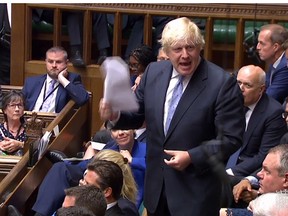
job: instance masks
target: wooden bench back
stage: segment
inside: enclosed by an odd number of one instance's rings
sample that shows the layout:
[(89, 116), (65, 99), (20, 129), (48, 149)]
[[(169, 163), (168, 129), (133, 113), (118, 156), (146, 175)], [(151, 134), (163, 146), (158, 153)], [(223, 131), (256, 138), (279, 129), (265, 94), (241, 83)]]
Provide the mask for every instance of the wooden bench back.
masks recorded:
[[(10, 204), (14, 205), (23, 212), (30, 210), (28, 206), (34, 194), (37, 190), (39, 185), (52, 165), (52, 163), (44, 156), (32, 167), (28, 167), (27, 164), (29, 160), (29, 153), (27, 152), (4, 178), (0, 184), (0, 198), (5, 200), (0, 207), (0, 215), (5, 215), (7, 210), (6, 207)], [(63, 152), (69, 156), (75, 156), (77, 152), (82, 151), (83, 143), (90, 139), (89, 126), (88, 122), (89, 118), (89, 103), (87, 103), (82, 107), (75, 109), (75, 101), (70, 101), (45, 129), (45, 131), (52, 131), (58, 125), (60, 129), (60, 132), (58, 136), (54, 137), (49, 145), (47, 150), (58, 150)]]

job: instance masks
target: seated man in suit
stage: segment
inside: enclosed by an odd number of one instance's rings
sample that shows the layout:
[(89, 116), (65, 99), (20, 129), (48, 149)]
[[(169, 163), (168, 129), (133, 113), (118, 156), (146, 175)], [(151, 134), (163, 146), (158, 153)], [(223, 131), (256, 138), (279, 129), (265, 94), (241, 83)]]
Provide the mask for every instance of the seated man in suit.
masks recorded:
[(82, 180), (80, 180), (80, 185), (92, 184), (101, 189), (104, 193), (106, 199), (107, 205), (106, 216), (112, 215), (120, 215), (118, 216), (124, 215), (117, 202), (119, 198), (120, 200), (123, 181), (123, 174), (121, 168), (115, 163), (111, 161), (103, 160), (98, 160), (88, 164), (87, 171), (86, 171)]
[[(111, 161), (99, 159), (89, 163), (86, 171), (79, 183), (79, 186), (71, 187), (65, 190), (65, 198), (62, 204), (62, 208), (67, 208), (73, 206), (78, 206), (85, 207), (91, 211), (97, 216), (112, 215), (119, 216), (124, 215), (118, 204), (118, 198), (120, 200), (123, 183), (123, 174), (121, 169), (118, 164)], [(22, 216), (20, 212), (13, 206), (9, 206), (8, 211), (8, 216)], [(40, 216), (41, 214), (37, 213), (34, 215)], [(58, 210), (56, 213), (52, 215), (58, 215)], [(44, 214), (48, 216), (52, 214)]]
[(287, 61), (285, 55), (285, 50), (288, 46), (288, 44), (284, 44), (288, 37), (288, 30), (284, 26), (277, 24), (268, 24), (262, 26), (259, 33), (258, 38), (257, 50), (259, 54), (260, 59), (266, 63), (270, 65), (267, 72), (266, 81), (266, 93), (270, 96), (274, 98), (282, 104), (284, 100), (288, 95), (288, 74)]
[(25, 99), (25, 110), (41, 112), (52, 112), (59, 113), (68, 102), (71, 99), (75, 101), (78, 106), (84, 105), (89, 99), (89, 94), (85, 89), (82, 83), (80, 75), (67, 71), (68, 56), (66, 51), (61, 47), (53, 47), (48, 49), (46, 53), (46, 60), (45, 58), (47, 74), (43, 75), (35, 76), (26, 78), (22, 91), (24, 95)]
[[(248, 181), (243, 179), (240, 183), (233, 188), (233, 194), (236, 203), (241, 199), (248, 203), (258, 197), (259, 195), (274, 192), (280, 191), (288, 189), (288, 182), (287, 178), (288, 174), (288, 144), (280, 144), (270, 149), (268, 153), (263, 162), (262, 169), (257, 173), (257, 177), (259, 180), (259, 190), (252, 189), (252, 188)], [(223, 207), (220, 211), (220, 216), (243, 215), (252, 216), (252, 213), (247, 210), (247, 208), (229, 208), (227, 209)]]
[(283, 108), (280, 103), (265, 93), (265, 73), (259, 66), (249, 65), (241, 68), (238, 73), (237, 80), (244, 98), (244, 106), (250, 109), (246, 113), (246, 129), (243, 138), (243, 143), (240, 149), (237, 151), (230, 157), (226, 166), (227, 170), (226, 171), (231, 177), (232, 186), (239, 182), (244, 177), (249, 175), (261, 167), (261, 165), (270, 148), (271, 148), (279, 144), (281, 138), (287, 131), (286, 123), (282, 116)]
[(66, 189), (65, 190), (65, 198), (62, 204), (62, 207), (67, 208), (67, 207), (76, 206), (80, 206), (85, 207), (90, 210), (97, 216), (104, 216), (107, 206), (106, 200), (103, 191), (98, 187), (92, 184), (89, 184), (85, 185), (77, 186)]

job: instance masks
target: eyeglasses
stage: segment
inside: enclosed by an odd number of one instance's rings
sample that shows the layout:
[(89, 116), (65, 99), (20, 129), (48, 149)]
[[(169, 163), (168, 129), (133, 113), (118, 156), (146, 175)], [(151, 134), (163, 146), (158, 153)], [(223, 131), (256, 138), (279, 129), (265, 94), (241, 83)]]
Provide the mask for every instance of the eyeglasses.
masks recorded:
[(134, 64), (128, 63), (129, 68), (132, 70), (137, 70), (138, 69), (140, 64), (138, 63), (132, 63)]
[(24, 107), (24, 105), (22, 104), (8, 104), (8, 106), (9, 108), (16, 109), (16, 105), (19, 109), (23, 109)]
[(286, 112), (282, 113), (282, 118), (285, 119), (288, 117), (288, 112), (284, 111)]

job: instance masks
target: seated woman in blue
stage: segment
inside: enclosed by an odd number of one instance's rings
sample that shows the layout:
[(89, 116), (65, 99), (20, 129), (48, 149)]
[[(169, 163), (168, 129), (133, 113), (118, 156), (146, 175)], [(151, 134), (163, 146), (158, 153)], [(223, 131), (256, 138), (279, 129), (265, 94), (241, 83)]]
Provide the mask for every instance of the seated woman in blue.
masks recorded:
[(110, 149), (118, 151), (126, 158), (128, 159), (128, 163), (130, 164), (133, 175), (135, 180), (138, 187), (138, 193), (136, 202), (137, 208), (139, 208), (143, 200), (144, 190), (144, 182), (146, 166), (145, 158), (146, 154), (146, 143), (140, 143), (136, 140), (134, 138), (134, 131), (132, 130), (111, 130), (111, 135), (113, 138), (115, 142), (113, 143), (108, 143), (105, 147), (105, 149)]
[[(146, 143), (142, 143), (134, 139), (135, 135), (134, 130), (117, 130), (111, 129), (111, 136), (113, 140), (107, 143), (104, 149), (111, 149), (119, 152), (126, 158), (127, 158), (132, 170), (133, 175), (137, 184), (138, 188), (137, 202), (136, 202), (138, 209), (143, 200), (144, 180), (145, 176), (146, 164), (145, 160), (146, 152)], [(91, 158), (97, 151), (93, 150), (91, 144), (85, 153), (84, 158)], [(87, 165), (85, 162), (85, 168)]]
[(4, 94), (2, 101), (2, 110), (4, 117), (4, 122), (0, 124), (0, 155), (11, 155), (22, 156), (23, 152), (24, 142), (28, 139), (25, 131), (24, 122), (24, 99), (23, 95), (20, 91), (12, 90)]

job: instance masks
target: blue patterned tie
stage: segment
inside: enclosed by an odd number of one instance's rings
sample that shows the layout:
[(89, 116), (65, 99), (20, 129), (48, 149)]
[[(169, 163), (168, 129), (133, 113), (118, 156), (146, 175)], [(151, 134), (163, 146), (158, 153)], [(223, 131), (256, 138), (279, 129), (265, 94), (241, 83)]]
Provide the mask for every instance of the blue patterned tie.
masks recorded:
[(48, 89), (45, 95), (45, 99), (43, 100), (45, 100), (42, 105), (42, 107), (40, 111), (44, 112), (48, 112), (49, 108), (51, 105), (53, 94), (54, 86), (56, 82), (56, 80), (52, 79), (49, 84)]
[(169, 108), (168, 109), (168, 113), (164, 130), (165, 134), (167, 134), (168, 129), (173, 116), (179, 101), (182, 95), (183, 91), (183, 82), (184, 76), (179, 75), (178, 80), (178, 82), (175, 87), (173, 91), (173, 92)]

